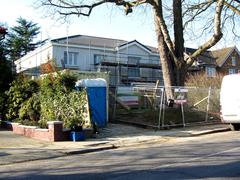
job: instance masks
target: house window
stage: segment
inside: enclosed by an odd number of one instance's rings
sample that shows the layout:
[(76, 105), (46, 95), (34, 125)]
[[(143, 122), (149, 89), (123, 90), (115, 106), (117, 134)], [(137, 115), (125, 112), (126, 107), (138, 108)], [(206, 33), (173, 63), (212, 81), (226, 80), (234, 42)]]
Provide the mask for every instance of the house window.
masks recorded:
[(139, 77), (140, 75), (140, 68), (136, 67), (129, 67), (128, 70), (128, 77)]
[(236, 61), (236, 57), (234, 55), (232, 58), (232, 66), (236, 66), (237, 65)]
[(140, 68), (140, 71), (141, 77), (150, 77), (152, 74), (152, 70), (148, 68)]
[(213, 67), (206, 67), (206, 72), (208, 77), (214, 77), (216, 74), (216, 69)]
[(229, 69), (229, 74), (236, 74), (237, 72), (237, 70), (235, 69)]
[(131, 64), (138, 64), (139, 63), (141, 58), (140, 57), (128, 56), (128, 63)]
[(66, 65), (73, 66), (77, 66), (78, 53), (74, 52), (68, 52), (68, 54), (65, 50), (64, 55), (64, 64)]
[(104, 55), (95, 54), (94, 57), (94, 64), (96, 65), (101, 63), (104, 59)]
[(121, 76), (128, 76), (128, 72), (126, 71), (129, 70), (125, 67), (121, 67)]

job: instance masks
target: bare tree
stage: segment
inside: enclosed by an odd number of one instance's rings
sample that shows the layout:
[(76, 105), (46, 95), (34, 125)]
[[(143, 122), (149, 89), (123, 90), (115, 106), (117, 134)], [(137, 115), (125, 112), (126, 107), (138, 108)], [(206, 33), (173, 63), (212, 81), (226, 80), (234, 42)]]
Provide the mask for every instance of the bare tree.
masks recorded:
[[(107, 3), (111, 3), (117, 6), (124, 7), (126, 15), (133, 12), (134, 8), (146, 4), (151, 5), (154, 15), (155, 29), (158, 42), (158, 47), (160, 55), (164, 82), (165, 86), (183, 86), (188, 68), (191, 67), (197, 56), (198, 56), (208, 49), (214, 46), (218, 42), (219, 42), (223, 35), (222, 30), (224, 23), (223, 24), (224, 16), (226, 18), (223, 13), (230, 9), (234, 14), (239, 12), (239, 7), (240, 3), (239, 0), (193, 0), (195, 1), (187, 0), (174, 0), (165, 2), (161, 0), (87, 0), (74, 1), (72, 0), (42, 0), (41, 5), (46, 6), (54, 12), (57, 12), (64, 17), (72, 15), (83, 16), (90, 16), (95, 7), (100, 6)], [(208, 28), (212, 29), (210, 37), (192, 54), (186, 54), (184, 50), (184, 28), (190, 23), (192, 23), (208, 11), (212, 22), (210, 25), (207, 21)], [(166, 22), (170, 20), (164, 15), (164, 11), (168, 11), (172, 10), (170, 19), (173, 19), (173, 27), (168, 26)], [(171, 92), (167, 94), (170, 99), (172, 97)], [(173, 34), (170, 34), (170, 29), (173, 29)], [(172, 6), (169, 8), (165, 5)]]

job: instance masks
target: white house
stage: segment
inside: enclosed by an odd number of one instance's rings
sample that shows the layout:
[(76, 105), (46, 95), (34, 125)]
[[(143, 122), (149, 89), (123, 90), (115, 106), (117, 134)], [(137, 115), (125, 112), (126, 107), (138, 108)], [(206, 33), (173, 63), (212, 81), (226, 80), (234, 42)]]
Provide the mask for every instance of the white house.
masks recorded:
[(81, 35), (76, 35), (50, 40), (44, 45), (34, 50), (15, 62), (17, 73), (24, 72), (36, 75), (40, 75), (40, 65), (45, 63), (50, 59), (54, 59), (58, 67), (83, 71), (106, 71), (110, 72), (110, 85), (123, 84), (129, 84), (132, 82), (154, 82), (159, 79), (162, 83), (162, 73), (160, 63), (160, 59), (158, 51), (156, 48), (144, 45), (135, 40), (129, 42), (122, 40), (106, 38)]

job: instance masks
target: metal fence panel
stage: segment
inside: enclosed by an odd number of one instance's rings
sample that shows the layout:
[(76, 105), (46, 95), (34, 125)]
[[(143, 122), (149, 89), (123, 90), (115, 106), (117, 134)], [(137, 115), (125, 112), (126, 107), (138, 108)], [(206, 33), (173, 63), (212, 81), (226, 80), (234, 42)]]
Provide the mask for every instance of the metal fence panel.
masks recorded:
[[(112, 119), (115, 120), (125, 121), (138, 124), (142, 124), (155, 127), (162, 128), (176, 126), (184, 126), (191, 125), (196, 123), (209, 122), (214, 122), (220, 120), (219, 115), (219, 111), (220, 107), (219, 102), (219, 89), (206, 88), (188, 87), (157, 87), (151, 84), (147, 84), (149, 85), (144, 85), (126, 88), (125, 91), (119, 91), (119, 86), (115, 91), (114, 97), (114, 102), (110, 105), (113, 110)], [(167, 99), (166, 94), (167, 91), (171, 91), (173, 94), (173, 99)]]

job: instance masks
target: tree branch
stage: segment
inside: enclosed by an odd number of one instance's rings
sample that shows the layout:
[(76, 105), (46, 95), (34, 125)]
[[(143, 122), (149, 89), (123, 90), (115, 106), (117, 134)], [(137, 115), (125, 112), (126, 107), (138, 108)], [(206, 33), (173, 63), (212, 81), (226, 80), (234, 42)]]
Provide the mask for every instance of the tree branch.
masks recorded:
[(240, 0), (234, 0), (234, 1), (239, 3), (240, 5)]
[[(215, 3), (215, 0), (207, 0), (209, 1), (198, 4), (195, 4), (189, 7), (187, 7), (187, 9), (183, 14), (184, 17), (188, 15), (189, 16), (191, 17), (184, 23), (184, 27), (185, 27), (191, 22), (195, 20), (197, 16), (201, 15), (203, 13), (208, 10), (209, 7), (214, 3)], [(192, 12), (197, 11), (194, 13)]]
[(224, 4), (225, 0), (218, 0), (216, 7), (216, 11), (214, 19), (214, 33), (210, 39), (205, 43), (198, 48), (194, 53), (187, 58), (187, 63), (189, 68), (193, 63), (195, 58), (203, 53), (203, 52), (212, 47), (221, 39), (223, 35), (221, 31), (221, 19), (222, 11)]
[[(132, 7), (134, 7), (148, 2), (151, 0), (137, 0), (133, 1), (115, 0), (102, 0), (98, 2), (94, 2), (91, 4), (82, 4), (78, 5), (71, 1), (65, 0), (56, 0), (58, 1), (50, 0), (44, 0), (42, 3), (43, 6), (49, 6), (57, 8), (59, 8), (60, 9), (56, 11), (61, 15), (67, 16), (68, 15), (76, 15), (80, 16), (81, 15), (86, 16), (90, 16), (91, 13), (94, 8), (103, 4), (108, 3), (114, 3), (118, 6), (122, 6), (125, 8), (126, 16), (127, 14), (132, 12)], [(68, 10), (65, 12), (61, 11), (63, 10)]]
[(232, 5), (226, 2), (223, 4), (233, 11), (239, 14), (240, 16), (240, 10), (235, 7)]
[(166, 44), (172, 57), (173, 58), (176, 65), (178, 64), (178, 60), (176, 56), (175, 55), (174, 46), (170, 36), (169, 33), (168, 29), (163, 16), (162, 7), (163, 7), (162, 2), (161, 0), (156, 1), (158, 2), (154, 1), (152, 4), (154, 11), (157, 17), (157, 20), (154, 21), (159, 21), (158, 23), (161, 29), (161, 31), (162, 33)]

